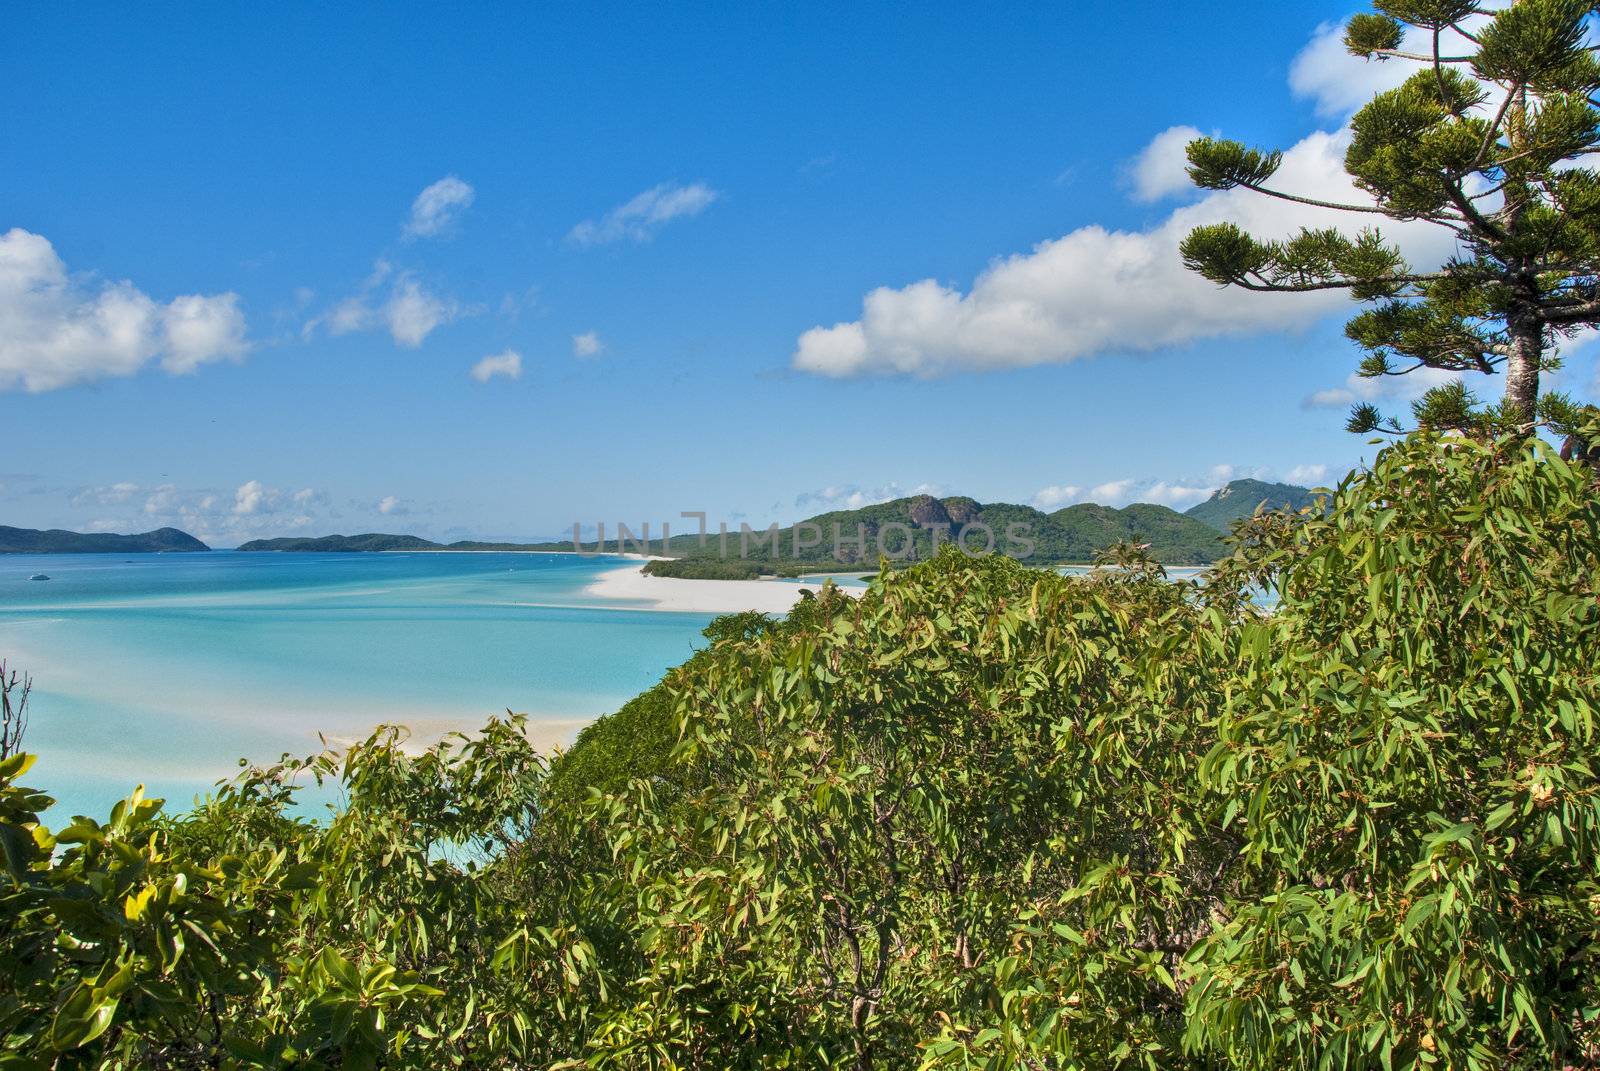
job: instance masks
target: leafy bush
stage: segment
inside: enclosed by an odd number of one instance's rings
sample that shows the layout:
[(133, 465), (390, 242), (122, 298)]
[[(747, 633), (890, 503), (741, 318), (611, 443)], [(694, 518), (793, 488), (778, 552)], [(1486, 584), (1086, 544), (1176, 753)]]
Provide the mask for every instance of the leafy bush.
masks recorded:
[[(1590, 471), (1537, 443), (1413, 436), (1335, 489), (1325, 512), (1248, 520), (1206, 586), (1168, 582), (1146, 561), (1081, 580), (952, 553), (881, 579), (858, 600), (829, 589), (777, 623), (749, 615), (714, 626), (711, 645), (546, 767), (511, 720), (411, 756), (385, 733), (348, 752), (246, 772), (191, 814), (167, 819), (137, 795), (102, 825), (81, 818), (52, 838), (35, 818), (46, 800), (18, 785), (26, 759), (0, 766), (0, 834), (10, 875), (0, 900), (0, 1067), (497, 1067), (1544, 1068), (1600, 1060), (1600, 790), (1595, 767), (1600, 655), (1600, 504)], [(336, 780), (347, 801), (322, 824), (293, 817), (291, 782)], [(1269, 615), (1244, 596), (1265, 581), (1283, 596)]]

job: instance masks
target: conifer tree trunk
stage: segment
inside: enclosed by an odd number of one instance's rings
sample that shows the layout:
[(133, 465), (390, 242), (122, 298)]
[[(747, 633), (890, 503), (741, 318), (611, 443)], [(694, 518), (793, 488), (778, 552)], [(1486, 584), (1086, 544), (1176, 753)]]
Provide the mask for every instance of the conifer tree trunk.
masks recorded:
[(1507, 335), (1508, 353), (1505, 369), (1506, 378), (1504, 399), (1507, 415), (1513, 417), (1519, 425), (1527, 426), (1535, 423), (1543, 339), (1542, 327), (1530, 310), (1517, 310), (1507, 317)]

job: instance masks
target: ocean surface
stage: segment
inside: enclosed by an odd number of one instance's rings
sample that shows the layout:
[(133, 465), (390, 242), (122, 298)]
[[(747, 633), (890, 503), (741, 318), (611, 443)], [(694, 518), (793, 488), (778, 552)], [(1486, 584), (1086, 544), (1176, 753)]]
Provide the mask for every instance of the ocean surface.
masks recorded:
[(538, 740), (564, 745), (588, 720), (619, 707), (704, 643), (699, 631), (716, 615), (672, 612), (584, 595), (597, 574), (627, 564), (616, 557), (528, 554), (284, 554), (217, 551), (203, 554), (0, 556), (0, 656), (34, 677), (26, 748), (40, 758), (25, 780), (58, 799), (46, 820), (53, 826), (78, 813), (101, 817), (139, 782), (177, 811), (238, 769), (240, 757), (259, 763), (318, 751), (320, 733), (336, 744), (359, 738), (382, 722), (411, 725), (420, 740), (475, 727), (508, 709), (529, 715)]

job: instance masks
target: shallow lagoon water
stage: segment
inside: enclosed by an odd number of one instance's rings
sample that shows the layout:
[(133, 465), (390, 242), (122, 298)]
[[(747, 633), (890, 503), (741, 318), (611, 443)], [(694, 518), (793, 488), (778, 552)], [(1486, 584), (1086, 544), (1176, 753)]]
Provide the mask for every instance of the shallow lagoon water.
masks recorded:
[(319, 733), (338, 743), (360, 737), (380, 723), (406, 723), (421, 740), (476, 726), (508, 709), (527, 714), (541, 743), (566, 744), (589, 719), (615, 709), (694, 651), (712, 614), (654, 612), (584, 595), (596, 575), (621, 564), (618, 558), (530, 554), (284, 554), (217, 551), (203, 554), (0, 556), (0, 655), (35, 678), (26, 748), (40, 756), (26, 781), (58, 798), (52, 825), (74, 812), (100, 816), (138, 782), (177, 809), (237, 770), (239, 757), (262, 763), (319, 749)]

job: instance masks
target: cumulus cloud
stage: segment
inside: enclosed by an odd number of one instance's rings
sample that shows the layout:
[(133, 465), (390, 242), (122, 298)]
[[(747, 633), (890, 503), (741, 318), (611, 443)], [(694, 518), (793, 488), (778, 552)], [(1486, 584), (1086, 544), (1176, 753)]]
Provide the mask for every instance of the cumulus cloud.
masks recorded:
[(1195, 189), (1186, 171), (1187, 165), (1186, 148), (1189, 142), (1204, 135), (1193, 126), (1181, 125), (1172, 127), (1155, 136), (1151, 141), (1129, 165), (1128, 176), (1134, 197), (1141, 202), (1151, 202)]
[(408, 238), (430, 237), (440, 235), (452, 227), (461, 212), (473, 203), (475, 192), (473, 186), (453, 175), (438, 180), (421, 191), (414, 201), (409, 218), (403, 228), (403, 235)]
[(664, 225), (674, 219), (696, 216), (717, 199), (720, 194), (703, 183), (684, 185), (664, 183), (641, 193), (597, 219), (580, 222), (569, 231), (568, 240), (582, 246), (600, 245), (626, 239), (639, 242), (647, 241)]
[(1380, 403), (1407, 403), (1416, 399), (1430, 389), (1459, 379), (1482, 397), (1493, 397), (1500, 387), (1484, 375), (1429, 368), (1420, 368), (1404, 375), (1368, 378), (1353, 374), (1348, 376), (1343, 386), (1315, 391), (1303, 400), (1302, 408), (1343, 408), (1357, 402)]
[[(1195, 226), (1232, 220), (1262, 238), (1286, 237), (1304, 226), (1349, 225), (1345, 213), (1277, 200), (1237, 188), (1210, 193), (1197, 202), (1177, 209), (1154, 229), (1114, 232), (1094, 224), (992, 263), (965, 293), (930, 278), (898, 288), (880, 287), (865, 295), (861, 318), (807, 331), (800, 338), (791, 362), (797, 370), (834, 377), (880, 374), (935, 375), (1060, 363), (1101, 353), (1148, 351), (1210, 338), (1303, 327), (1349, 303), (1339, 292), (1264, 295), (1217, 286), (1183, 267), (1177, 246)], [(1349, 180), (1341, 164), (1349, 133), (1315, 132), (1287, 150), (1275, 184), (1321, 200), (1372, 203)], [(1388, 225), (1385, 232), (1418, 264), (1438, 263), (1452, 251), (1448, 233), (1423, 222)]]
[(497, 375), (512, 379), (520, 378), (522, 370), (522, 357), (517, 351), (509, 349), (499, 354), (484, 357), (472, 367), (470, 374), (477, 382), (484, 383)]
[(140, 492), (141, 488), (137, 483), (124, 481), (109, 485), (81, 488), (72, 495), (70, 501), (75, 506), (95, 505), (100, 506), (120, 505), (129, 501)]
[(573, 354), (581, 359), (596, 356), (601, 353), (604, 347), (597, 333), (593, 330), (572, 336)]
[(383, 319), (395, 342), (409, 348), (417, 348), (435, 328), (456, 318), (460, 313), (460, 306), (452, 299), (442, 298), (430, 292), (412, 277), (403, 277), (397, 284), (383, 308)]
[[(251, 479), (229, 490), (184, 488), (172, 483), (148, 485), (130, 481), (80, 488), (70, 496), (71, 506), (94, 513), (86, 520), (67, 520), (62, 524), (75, 530), (133, 532), (169, 526), (181, 529), (214, 546), (232, 546), (249, 539), (297, 533), (323, 533), (348, 528), (345, 513), (333, 507), (328, 491), (311, 487), (288, 489), (275, 487), (259, 479)], [(349, 507), (362, 518), (354, 523), (370, 526), (377, 517), (398, 517), (430, 512), (409, 499), (389, 494), (377, 500), (369, 498), (349, 502)]]
[[(1290, 89), (1297, 95), (1312, 100), (1318, 113), (1326, 117), (1344, 117), (1362, 107), (1376, 94), (1397, 87), (1420, 68), (1412, 61), (1378, 59), (1368, 60), (1350, 54), (1343, 44), (1345, 25), (1340, 21), (1320, 25), (1308, 43), (1292, 61), (1289, 74)], [(1400, 48), (1404, 51), (1420, 55), (1432, 55), (1431, 32), (1406, 26)], [(1441, 50), (1446, 54), (1472, 49), (1472, 43), (1451, 30), (1441, 40)], [(1464, 20), (1463, 25), (1470, 33), (1488, 21), (1490, 14), (1480, 14)], [(1504, 7), (1503, 0), (1490, 0), (1484, 8)]]
[(1043, 488), (1032, 497), (1031, 504), (1041, 511), (1050, 512), (1085, 500), (1083, 487), (1076, 485), (1054, 485)]
[(1329, 466), (1322, 464), (1302, 464), (1289, 469), (1285, 474), (1285, 479), (1292, 484), (1311, 486), (1321, 485), (1327, 478), (1330, 472)]
[(409, 348), (418, 348), (436, 328), (472, 313), (453, 298), (440, 295), (429, 289), (410, 272), (397, 272), (387, 261), (379, 259), (358, 293), (337, 303), (323, 314), (308, 321), (302, 329), (302, 336), (310, 338), (320, 326), (336, 336), (379, 329), (387, 330), (396, 344)]
[[(1060, 363), (1098, 354), (1150, 351), (1212, 338), (1300, 328), (1349, 303), (1342, 292), (1264, 295), (1215, 286), (1182, 266), (1177, 246), (1195, 226), (1228, 221), (1266, 239), (1287, 237), (1303, 227), (1351, 227), (1350, 214), (1268, 198), (1244, 189), (1209, 192), (1145, 230), (1116, 231), (1092, 224), (991, 262), (965, 291), (935, 278), (874, 289), (863, 297), (860, 317), (803, 332), (791, 360), (796, 370), (834, 377), (880, 374), (935, 375)], [(1416, 65), (1362, 60), (1343, 51), (1341, 26), (1322, 26), (1293, 62), (1292, 91), (1314, 100), (1322, 114), (1344, 117), (1380, 89), (1399, 83)], [(1288, 148), (1272, 185), (1316, 199), (1369, 206), (1373, 201), (1351, 183), (1342, 166), (1350, 132), (1343, 124), (1337, 131), (1315, 131)], [(1152, 200), (1184, 186), (1182, 147), (1198, 130), (1176, 126), (1156, 136), (1129, 169), (1136, 196)], [(1450, 232), (1423, 222), (1383, 223), (1384, 232), (1419, 268), (1438, 264), (1454, 252)]]
[[(1351, 55), (1343, 45), (1344, 23), (1332, 22), (1319, 27), (1308, 44), (1297, 54), (1290, 67), (1289, 80), (1291, 90), (1298, 96), (1312, 100), (1318, 113), (1327, 117), (1340, 117), (1351, 113), (1366, 103), (1375, 94), (1398, 86), (1417, 69), (1413, 63), (1387, 60), (1366, 60)], [(1431, 38), (1419, 41), (1416, 29), (1408, 28), (1403, 47), (1409, 50), (1431, 50)]]
[(244, 337), (245, 319), (239, 308), (239, 296), (231, 292), (214, 296), (188, 295), (173, 299), (161, 313), (167, 342), (166, 351), (161, 360), (162, 368), (173, 373), (189, 373), (205, 363), (222, 357), (242, 355), (246, 348)]
[(233, 512), (240, 515), (254, 514), (260, 509), (268, 497), (268, 491), (259, 480), (251, 480), (237, 488), (235, 495), (235, 501)]
[(1210, 496), (1216, 490), (1217, 482), (1124, 478), (1086, 487), (1078, 485), (1054, 485), (1043, 488), (1032, 497), (1031, 504), (1042, 511), (1049, 512), (1080, 503), (1091, 503), (1119, 508), (1134, 503), (1150, 503), (1168, 506), (1180, 511)]
[(1181, 511), (1186, 508), (1206, 499), (1216, 490), (1216, 486), (1211, 484), (1193, 485), (1158, 481), (1137, 492), (1134, 501), (1153, 503), (1167, 506)]
[(18, 387), (36, 393), (108, 377), (132, 375), (154, 359), (169, 373), (185, 374), (210, 361), (241, 358), (247, 349), (245, 319), (236, 293), (180, 296), (162, 305), (127, 281), (101, 283), (72, 277), (46, 237), (15, 227), (0, 236), (0, 391)]
[(794, 499), (794, 508), (821, 512), (854, 509), (896, 499), (925, 494), (941, 497), (946, 493), (938, 484), (924, 483), (908, 489), (897, 483), (890, 483), (867, 489), (857, 484), (835, 485), (804, 492)]

